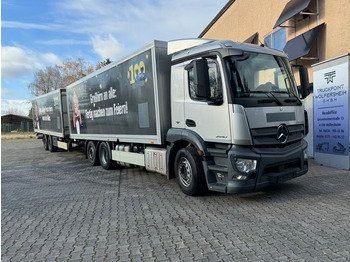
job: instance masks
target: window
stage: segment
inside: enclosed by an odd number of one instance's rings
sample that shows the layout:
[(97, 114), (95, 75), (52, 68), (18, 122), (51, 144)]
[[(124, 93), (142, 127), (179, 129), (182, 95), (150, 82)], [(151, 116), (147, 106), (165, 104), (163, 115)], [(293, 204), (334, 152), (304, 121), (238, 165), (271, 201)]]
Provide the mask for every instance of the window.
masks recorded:
[(264, 38), (265, 45), (271, 48), (274, 48), (282, 51), (286, 44), (286, 28), (282, 28), (278, 30), (271, 33)]
[(293, 84), (291, 76), (292, 75), (287, 58), (265, 54), (251, 53), (246, 52), (243, 56), (231, 56), (229, 63), (232, 74), (232, 78), (231, 81), (234, 94), (238, 97), (268, 97), (272, 92), (274, 96), (285, 97), (293, 97), (297, 96), (297, 92)]
[(208, 69), (210, 85), (210, 93), (211, 95), (209, 99), (197, 97), (196, 95), (194, 81), (194, 68), (192, 68), (188, 70), (189, 92), (191, 99), (199, 101), (208, 101), (213, 102), (216, 104), (221, 104), (223, 100), (222, 89), (221, 75), (220, 74), (219, 66), (215, 60), (211, 59), (207, 59), (208, 63)]

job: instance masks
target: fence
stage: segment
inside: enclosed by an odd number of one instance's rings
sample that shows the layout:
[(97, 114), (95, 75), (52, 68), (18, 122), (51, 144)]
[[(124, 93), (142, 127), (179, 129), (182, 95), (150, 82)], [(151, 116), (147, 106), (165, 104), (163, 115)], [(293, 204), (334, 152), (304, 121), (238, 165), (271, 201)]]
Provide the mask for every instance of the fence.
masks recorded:
[(14, 132), (33, 132), (34, 130), (33, 126), (33, 122), (14, 122), (10, 123), (2, 123), (1, 126), (1, 132), (7, 133)]

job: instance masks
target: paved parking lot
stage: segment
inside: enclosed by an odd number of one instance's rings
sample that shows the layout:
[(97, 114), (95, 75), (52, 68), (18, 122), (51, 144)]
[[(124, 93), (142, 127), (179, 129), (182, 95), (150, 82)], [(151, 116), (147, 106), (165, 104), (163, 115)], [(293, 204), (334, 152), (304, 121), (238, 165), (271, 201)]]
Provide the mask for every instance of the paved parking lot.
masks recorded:
[(254, 193), (235, 195), (229, 195), (212, 193), (201, 197), (190, 197), (183, 194), (178, 187), (175, 180), (168, 181), (164, 176), (143, 171), (138, 168), (106, 171), (99, 167), (91, 167), (80, 151), (50, 153), (44, 150), (40, 140), (19, 140), (15, 141), (2, 141), (1, 156), (1, 194), (2, 202), (1, 229), (2, 261), (350, 261), (350, 172), (320, 166), (311, 162), (311, 168), (307, 175), (278, 186)]

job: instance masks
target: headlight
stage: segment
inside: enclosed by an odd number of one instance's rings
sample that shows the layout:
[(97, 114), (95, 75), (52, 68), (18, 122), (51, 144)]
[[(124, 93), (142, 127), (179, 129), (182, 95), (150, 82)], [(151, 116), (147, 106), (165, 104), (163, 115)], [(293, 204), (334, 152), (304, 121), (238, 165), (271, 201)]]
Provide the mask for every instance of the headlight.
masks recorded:
[(250, 173), (248, 172), (254, 171), (256, 170), (257, 162), (257, 160), (247, 159), (239, 159), (239, 158), (235, 160), (235, 165), (238, 171), (245, 173)]

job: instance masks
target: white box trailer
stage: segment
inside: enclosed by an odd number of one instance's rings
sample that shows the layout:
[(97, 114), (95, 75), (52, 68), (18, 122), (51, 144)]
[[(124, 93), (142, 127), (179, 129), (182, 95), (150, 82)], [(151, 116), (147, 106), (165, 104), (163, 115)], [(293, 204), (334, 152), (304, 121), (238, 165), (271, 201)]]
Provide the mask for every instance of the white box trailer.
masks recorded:
[[(92, 165), (100, 164), (105, 170), (117, 166), (143, 166), (148, 170), (167, 175), (169, 179), (176, 177), (181, 190), (187, 195), (196, 195), (207, 189), (215, 191), (231, 193), (258, 190), (263, 187), (301, 176), (307, 172), (308, 166), (306, 151), (307, 145), (303, 138), (307, 133), (306, 113), (300, 99), (287, 56), (280, 51), (254, 45), (204, 39), (188, 39), (168, 42), (154, 41), (123, 59), (100, 69), (65, 88), (69, 135), (62, 134), (57, 135), (48, 133), (50, 141), (57, 140), (68, 145), (73, 142), (84, 143), (86, 156)], [(302, 82), (302, 97), (306, 96), (307, 81), (305, 75), (305, 70), (301, 70)]]
[[(90, 161), (94, 164), (101, 163), (103, 167), (108, 169), (115, 164), (109, 160), (114, 160), (121, 164), (125, 163), (145, 166), (145, 157), (139, 152), (144, 151), (143, 145), (164, 145), (166, 134), (171, 126), (170, 113), (170, 59), (167, 53), (167, 43), (160, 41), (153, 42), (131, 54), (120, 61), (113, 63), (67, 87), (67, 99), (70, 135), (72, 139), (88, 141), (86, 145), (87, 155)], [(151, 159), (147, 166), (148, 170), (159, 172), (166, 174), (166, 165), (162, 162), (163, 166), (150, 165), (160, 158), (167, 159), (165, 150), (160, 150), (156, 155), (151, 154), (155, 159)], [(145, 150), (155, 150), (150, 147)], [(102, 142), (107, 140), (109, 143)]]
[(42, 135), (44, 148), (52, 152), (57, 151), (57, 147), (68, 150), (69, 134), (69, 130), (67, 110), (66, 90), (64, 88), (62, 89), (56, 90), (44, 95), (39, 96), (32, 100), (33, 116), (33, 120), (34, 132)]
[(170, 60), (167, 54), (167, 42), (155, 41), (122, 60), (102, 68), (94, 73), (67, 87), (68, 110), (71, 138), (78, 139), (91, 139), (105, 141), (131, 142), (151, 144), (163, 144), (166, 133), (171, 124), (169, 116), (170, 112)]

